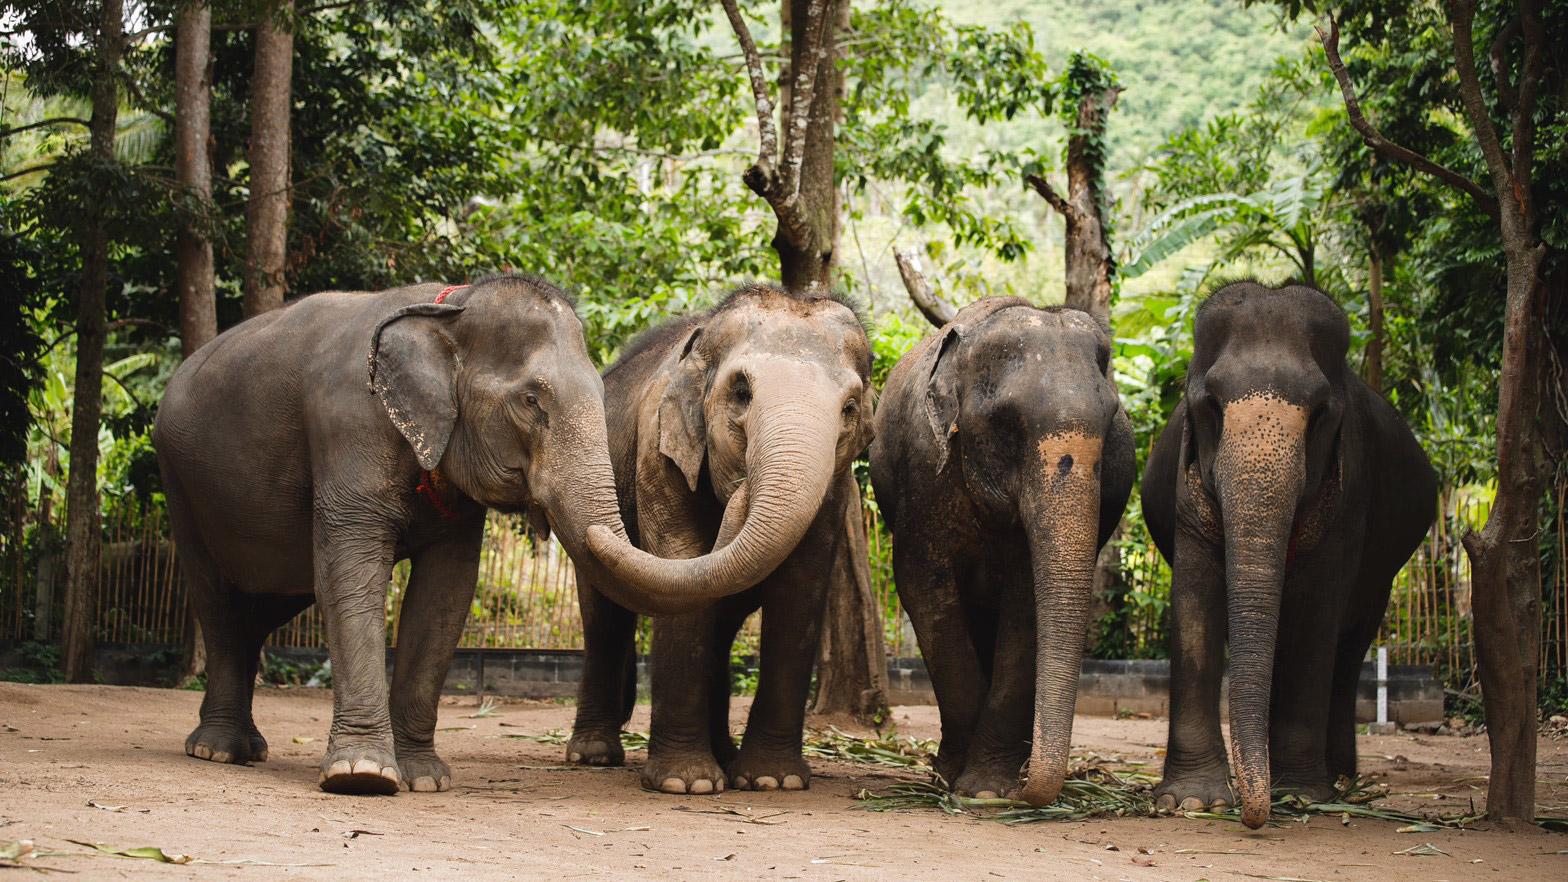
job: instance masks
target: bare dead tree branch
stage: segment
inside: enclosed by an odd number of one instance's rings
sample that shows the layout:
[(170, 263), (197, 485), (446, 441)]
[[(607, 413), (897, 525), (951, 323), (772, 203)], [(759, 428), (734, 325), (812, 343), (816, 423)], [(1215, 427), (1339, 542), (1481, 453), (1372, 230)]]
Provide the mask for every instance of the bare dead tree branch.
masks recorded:
[(1448, 9), (1453, 40), (1461, 100), (1486, 164), (1501, 197), (1503, 190), (1517, 192), (1519, 182), (1515, 180), (1481, 89), (1475, 65), (1474, 52), (1473, 25), (1476, 5), (1475, 0), (1449, 0)]
[(5, 139), (29, 130), (56, 125), (77, 125), (85, 127), (89, 125), (89, 121), (83, 118), (67, 116), (60, 116), (35, 121), (0, 131), (0, 139)]
[(902, 280), (911, 300), (924, 316), (935, 326), (941, 327), (952, 321), (958, 311), (954, 306), (932, 290), (921, 268), (918, 252), (912, 249), (894, 249), (894, 257)]
[(1026, 182), (1054, 209), (1065, 217), (1075, 217), (1079, 214), (1078, 209), (1057, 192), (1043, 176), (1031, 174), (1026, 176)]
[(774, 108), (771, 93), (758, 49), (741, 12), (738, 7), (737, 0), (722, 0), (722, 5), (740, 44), (753, 93), (759, 129), (759, 152), (754, 167), (764, 179), (771, 177), (774, 162), (777, 155), (777, 133), (773, 118)]
[(1477, 182), (1432, 160), (1421, 154), (1388, 140), (1364, 115), (1351, 80), (1338, 51), (1339, 31), (1337, 20), (1330, 14), (1330, 29), (1326, 31), (1320, 26), (1314, 26), (1324, 47), (1330, 68), (1341, 90), (1350, 123), (1367, 145), (1384, 158), (1405, 164), (1455, 187), (1468, 195), (1494, 219), (1498, 214), (1497, 200)]

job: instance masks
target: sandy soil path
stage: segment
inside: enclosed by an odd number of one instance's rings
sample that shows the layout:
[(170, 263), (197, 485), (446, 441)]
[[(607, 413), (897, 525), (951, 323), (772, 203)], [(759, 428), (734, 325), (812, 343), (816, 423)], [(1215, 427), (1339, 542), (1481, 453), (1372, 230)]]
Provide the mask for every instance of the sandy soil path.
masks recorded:
[[(546, 703), (506, 704), (493, 716), (474, 719), (475, 699), (452, 699), (442, 710), (438, 745), (458, 776), (454, 792), (363, 799), (324, 794), (314, 786), (331, 710), (329, 693), (316, 690), (259, 690), (255, 714), (271, 745), (272, 760), (253, 767), (221, 766), (184, 757), (183, 739), (196, 720), (199, 693), (155, 689), (0, 684), (0, 842), (31, 838), (41, 850), (86, 852), (68, 839), (130, 847), (151, 845), (216, 863), (173, 865), (102, 855), (37, 858), (32, 865), (75, 872), (76, 879), (320, 879), (325, 880), (490, 879), (955, 880), (1377, 880), (1568, 880), (1568, 838), (1527, 827), (1398, 834), (1390, 823), (1319, 818), (1251, 833), (1234, 823), (1167, 819), (1123, 819), (1013, 826), (931, 812), (869, 813), (852, 796), (914, 776), (895, 770), (814, 761), (817, 776), (810, 792), (674, 797), (641, 792), (635, 771), (563, 769), (561, 747), (511, 736), (569, 727), (572, 707)], [(1360, 739), (1365, 768), (1388, 774), (1399, 807), (1457, 809), (1484, 795), (1486, 739), (1398, 735)], [(1081, 718), (1076, 722), (1075, 751), (1157, 766), (1164, 722)], [(1568, 814), (1568, 742), (1542, 740), (1541, 801), (1553, 814)], [(900, 731), (925, 737), (937, 734), (934, 708), (910, 707), (894, 714)], [(1395, 854), (1428, 841), (1447, 855)], [(642, 705), (631, 727), (646, 730), (648, 709)]]

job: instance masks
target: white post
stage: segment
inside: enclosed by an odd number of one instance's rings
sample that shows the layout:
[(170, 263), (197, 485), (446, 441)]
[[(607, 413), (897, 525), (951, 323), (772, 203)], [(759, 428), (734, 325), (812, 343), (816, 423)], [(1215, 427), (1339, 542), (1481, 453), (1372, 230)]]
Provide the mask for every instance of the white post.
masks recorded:
[(1376, 660), (1377, 684), (1377, 723), (1384, 727), (1389, 722), (1388, 717), (1388, 651), (1386, 646), (1378, 646)]

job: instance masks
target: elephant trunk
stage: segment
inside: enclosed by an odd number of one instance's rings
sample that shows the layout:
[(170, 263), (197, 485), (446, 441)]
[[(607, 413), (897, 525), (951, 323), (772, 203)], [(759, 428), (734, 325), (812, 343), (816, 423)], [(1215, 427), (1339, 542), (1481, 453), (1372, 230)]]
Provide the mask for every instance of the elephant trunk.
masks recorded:
[(837, 400), (826, 386), (805, 379), (779, 378), (770, 383), (759, 383), (745, 420), (747, 438), (745, 491), (731, 494), (722, 532), (728, 543), (699, 558), (661, 559), (636, 548), (610, 530), (594, 527), (589, 530), (589, 546), (613, 578), (629, 592), (660, 598), (686, 609), (750, 588), (771, 573), (800, 542), (820, 508), (833, 476), (839, 425)]
[(1230, 654), (1229, 711), (1233, 765), (1245, 825), (1256, 830), (1269, 819), (1271, 803), (1269, 732), (1271, 690), (1283, 584), (1295, 511), (1305, 483), (1305, 450), (1306, 410), (1271, 395), (1260, 394), (1234, 401), (1225, 408), (1219, 446), (1214, 466), (1216, 490), (1224, 525)]
[(1033, 568), (1036, 629), (1034, 724), (1028, 775), (1020, 797), (1034, 806), (1047, 806), (1056, 800), (1067, 776), (1072, 727), (1093, 583), (1099, 528), (1101, 438), (1067, 431), (1049, 436), (1039, 443), (1040, 476), (1031, 493), (1026, 491), (1023, 514)]

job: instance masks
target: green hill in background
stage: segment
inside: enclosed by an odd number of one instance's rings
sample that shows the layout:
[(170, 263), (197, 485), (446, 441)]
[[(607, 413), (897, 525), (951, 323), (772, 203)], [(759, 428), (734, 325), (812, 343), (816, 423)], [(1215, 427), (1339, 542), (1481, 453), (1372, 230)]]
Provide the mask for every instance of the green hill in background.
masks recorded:
[[(1299, 55), (1312, 30), (1301, 24), (1282, 31), (1276, 9), (1258, 7), (1244, 8), (1239, 0), (1076, 0), (1072, 2), (1039, 2), (1035, 0), (946, 0), (939, 5), (955, 21), (996, 27), (1021, 20), (1033, 27), (1039, 47), (1057, 71), (1072, 51), (1084, 48), (1112, 63), (1125, 89), (1107, 135), (1113, 146), (1112, 174), (1139, 163), (1169, 135), (1182, 128), (1236, 109), (1250, 98), (1278, 57)], [(995, 127), (997, 143), (1023, 143), (1023, 139), (1041, 140), (1052, 124), (1021, 120), (1018, 124)]]

